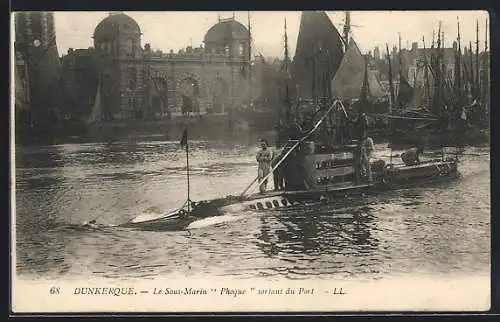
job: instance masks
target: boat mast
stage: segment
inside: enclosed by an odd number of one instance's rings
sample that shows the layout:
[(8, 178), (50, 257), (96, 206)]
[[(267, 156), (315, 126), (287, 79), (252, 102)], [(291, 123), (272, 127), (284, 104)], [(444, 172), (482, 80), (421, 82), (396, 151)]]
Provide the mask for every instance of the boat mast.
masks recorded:
[[(391, 105), (395, 101), (394, 86), (393, 88), (392, 72), (391, 59), (388, 47), (388, 45), (386, 42), (386, 47), (388, 63), (389, 71), (389, 83), (390, 93)], [(392, 113), (392, 109), (391, 107), (391, 111)]]
[[(388, 45), (386, 42), (386, 48), (389, 71), (388, 73), (389, 79), (389, 86), (390, 90), (389, 103), (389, 115), (393, 116), (392, 115), (394, 99), (394, 90), (392, 80), (392, 74), (391, 59), (388, 47)], [(389, 119), (388, 123), (388, 127), (390, 138), (392, 135), (392, 123), (391, 119)], [(392, 144), (390, 144), (390, 163), (388, 164), (392, 165)]]
[(437, 44), (437, 49), (435, 57), (435, 63), (433, 67), (435, 79), (434, 90), (434, 102), (433, 107), (435, 111), (441, 109), (441, 96), (442, 84), (441, 65), (440, 55), (441, 49), (441, 21), (439, 21), (438, 33)]
[(343, 28), (344, 36), (345, 51), (347, 51), (349, 43), (349, 34), (351, 29), (350, 16), (350, 11), (346, 11), (345, 14), (345, 23)]
[[(426, 99), (426, 104), (429, 105), (430, 101), (430, 93), (429, 72), (429, 63), (427, 58), (425, 40), (424, 36), (422, 36), (423, 45), (424, 51), (423, 65), (424, 71), (424, 96)], [(434, 42), (434, 30), (433, 32), (433, 39), (431, 48), (433, 48)]]
[(485, 29), (485, 46), (483, 62), (484, 77), (483, 88), (483, 101), (486, 107), (488, 107), (489, 101), (488, 93), (489, 83), (489, 79), (488, 52), (488, 21), (486, 18)]
[(312, 98), (315, 105), (317, 103), (316, 86), (316, 58), (317, 46), (315, 43), (312, 53), (312, 82), (311, 86), (312, 90)]
[(487, 52), (488, 48), (488, 21), (486, 18), (485, 25), (485, 53)]
[[(234, 64), (233, 53), (234, 47), (233, 49), (234, 41), (233, 43), (229, 48), (229, 59), (231, 78), (231, 106), (229, 111), (228, 112), (228, 119), (230, 127), (232, 128), (233, 124), (233, 114), (235, 107), (235, 102), (234, 75)], [(233, 15), (232, 17), (234, 22), (235, 17), (235, 14), (233, 11)]]
[(455, 81), (457, 100), (458, 105), (462, 104), (462, 95), (461, 74), (461, 47), (460, 26), (459, 19), (457, 16), (457, 40), (458, 52), (456, 55), (456, 64), (455, 77)]
[(402, 51), (401, 46), (401, 34), (402, 33), (398, 32), (398, 49), (399, 53), (398, 57), (399, 59), (399, 63), (400, 73), (402, 70), (402, 54), (401, 49)]
[(251, 88), (252, 90), (251, 83), (252, 72), (251, 69), (251, 60), (252, 54), (251, 56), (252, 50), (252, 45), (251, 47), (252, 39), (251, 28), (250, 11), (248, 11), (248, 31), (249, 35), (248, 46), (248, 74), (249, 72), (248, 79), (250, 91), (250, 101), (251, 99)]
[(366, 105), (368, 104), (368, 100), (370, 95), (369, 91), (368, 74), (368, 57), (364, 55), (364, 75), (360, 99), (362, 103), (361, 107), (366, 113)]
[(475, 78), (473, 64), (473, 52), (472, 43), (473, 42), (469, 41), (469, 57), (470, 73), (469, 77), (470, 89), (472, 100), (474, 99), (475, 91), (475, 84), (474, 80)]
[(444, 58), (445, 48), (445, 34), (443, 30), (442, 34), (442, 38), (441, 59), (441, 70), (442, 90), (442, 102), (444, 102), (444, 104), (447, 104), (446, 99), (446, 93), (448, 89), (448, 79), (446, 71), (445, 56)]
[[(182, 209), (186, 204), (187, 206), (187, 211), (189, 214), (190, 210), (191, 203), (190, 194), (190, 182), (189, 161), (189, 150), (188, 129), (188, 121), (189, 115), (185, 119), (185, 127), (183, 132), (182, 135), (180, 143), (181, 147), (185, 147), (186, 156), (186, 160), (187, 188), (187, 198), (186, 203), (180, 208)], [(187, 114), (189, 114), (188, 110)]]
[(476, 89), (475, 98), (477, 99), (479, 98), (480, 86), (479, 67), (479, 24), (477, 19), (476, 22), (476, 87), (475, 85)]
[(289, 81), (290, 77), (289, 72), (289, 57), (288, 44), (287, 29), (286, 18), (285, 16), (284, 25), (284, 43), (285, 49), (284, 56), (285, 62), (284, 60), (285, 76), (285, 94), (286, 116), (286, 123), (290, 122), (290, 113), (291, 105), (290, 107), (289, 88)]
[[(399, 80), (398, 97), (399, 97), (401, 89), (401, 81), (403, 77), (403, 66), (402, 61), (401, 42), (401, 34), (402, 33), (398, 32), (398, 54), (399, 72)], [(400, 102), (398, 100), (397, 104), (399, 105)]]

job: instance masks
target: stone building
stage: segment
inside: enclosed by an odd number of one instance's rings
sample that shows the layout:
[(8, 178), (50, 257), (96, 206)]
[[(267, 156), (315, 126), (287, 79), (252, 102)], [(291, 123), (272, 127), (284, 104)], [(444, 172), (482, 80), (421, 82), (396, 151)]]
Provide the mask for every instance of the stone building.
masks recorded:
[(14, 45), (16, 62), (16, 68), (19, 75), (18, 82), (15, 84), (17, 92), (23, 92), (25, 96), (22, 106), (33, 111), (35, 114), (43, 111), (40, 109), (47, 109), (53, 99), (54, 89), (57, 87), (60, 70), (56, 41), (54, 21), (54, 17), (52, 12), (18, 12), (14, 14), (15, 26), (15, 41)]
[(105, 120), (128, 119), (148, 119), (175, 116), (190, 111), (201, 114), (209, 113), (220, 114), (227, 114), (229, 108), (240, 106), (259, 94), (254, 77), (250, 78), (250, 37), (248, 29), (233, 18), (220, 20), (208, 30), (204, 38), (204, 46), (197, 48), (188, 47), (176, 53), (170, 52), (153, 51), (150, 44), (141, 45), (141, 29), (135, 20), (123, 13), (111, 13), (96, 26), (93, 37), (98, 76), (101, 118)]
[[(410, 50), (404, 49), (402, 51), (403, 70), (408, 79), (409, 83), (413, 86), (416, 78), (418, 77), (417, 72), (426, 58), (429, 63), (431, 60), (431, 56), (437, 54), (437, 48), (419, 48), (418, 42), (413, 42)], [(443, 55), (446, 77), (451, 80), (454, 80), (455, 62), (455, 58), (457, 50), (457, 43), (453, 42), (453, 48), (442, 48), (441, 50)]]

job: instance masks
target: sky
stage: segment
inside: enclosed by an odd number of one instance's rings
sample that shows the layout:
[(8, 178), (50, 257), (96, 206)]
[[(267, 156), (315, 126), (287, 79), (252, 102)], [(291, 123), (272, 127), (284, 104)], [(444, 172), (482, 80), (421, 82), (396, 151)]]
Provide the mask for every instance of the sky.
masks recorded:
[[(457, 37), (457, 16), (460, 23), (460, 30), (462, 47), (472, 41), (475, 48), (476, 32), (476, 20), (479, 20), (479, 32), (480, 50), (484, 49), (486, 23), (488, 16), (487, 11), (351, 11), (352, 36), (360, 48), (365, 53), (377, 46), (383, 51), (387, 42), (390, 47), (398, 44), (398, 33), (401, 33), (401, 48), (411, 47), (411, 42), (418, 42), (422, 48), (422, 37), (425, 37), (426, 46), (430, 46), (434, 29), (437, 35), (439, 20), (442, 24), (442, 30), (445, 34), (445, 45), (450, 48)], [(141, 44), (150, 43), (153, 50), (159, 49), (165, 52), (172, 50), (177, 51), (188, 46), (198, 47), (202, 44), (204, 36), (210, 27), (218, 21), (218, 17), (225, 18), (232, 17), (233, 12), (193, 12), (189, 11), (175, 12), (145, 12), (133, 11), (124, 13), (134, 18), (141, 28), (142, 35)], [(262, 53), (265, 57), (282, 57), (284, 53), (284, 22), (286, 17), (290, 52), (294, 54), (300, 23), (300, 11), (251, 11), (250, 14), (254, 54)], [(108, 16), (109, 12), (55, 12), (55, 28), (59, 54), (66, 54), (69, 48), (87, 48), (93, 45), (92, 33), (94, 29), (101, 20)], [(327, 11), (332, 22), (341, 33), (345, 16), (345, 11)], [(235, 11), (235, 18), (244, 25), (248, 25), (248, 11)]]

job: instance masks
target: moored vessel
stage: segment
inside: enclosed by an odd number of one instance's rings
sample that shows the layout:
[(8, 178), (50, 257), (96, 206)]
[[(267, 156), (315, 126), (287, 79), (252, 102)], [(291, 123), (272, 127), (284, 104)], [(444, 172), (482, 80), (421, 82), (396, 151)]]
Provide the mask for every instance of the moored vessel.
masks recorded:
[[(194, 202), (189, 199), (189, 156), (186, 131), (181, 142), (186, 148), (186, 158), (188, 169), (188, 199), (180, 209), (156, 218), (128, 222), (123, 226), (142, 229), (185, 229), (194, 221), (211, 216), (217, 216), (230, 213), (270, 211), (301, 207), (311, 207), (317, 204), (334, 202), (343, 199), (348, 195), (362, 195), (412, 186), (424, 186), (433, 182), (458, 178), (458, 148), (451, 154), (443, 148), (441, 158), (420, 161), (418, 154), (413, 162), (397, 162), (392, 153), (389, 162), (376, 158), (372, 160), (367, 156), (367, 123), (360, 122), (373, 104), (373, 100), (384, 96), (375, 79), (369, 75), (367, 63), (346, 28), (344, 39), (335, 31), (336, 39), (326, 53), (335, 57), (339, 64), (321, 69), (321, 64), (313, 64), (311, 77), (304, 77), (305, 84), (311, 81), (311, 93), (305, 98), (299, 98), (297, 102), (308, 102), (308, 112), (300, 111), (297, 105), (293, 111), (288, 95), (289, 91), (286, 86), (286, 110), (281, 116), (278, 128), (278, 151), (269, 174), (262, 178), (257, 177), (239, 194), (216, 199)], [(252, 193), (254, 189), (272, 177), (284, 184), (274, 186), (278, 190)], [(391, 84), (390, 112), (395, 100)], [(346, 72), (355, 65), (356, 75)], [(389, 124), (395, 118), (391, 115), (385, 115)], [(325, 53), (321, 48), (313, 52), (318, 55)], [(338, 46), (342, 41), (347, 51)], [(284, 62), (288, 62), (286, 49)], [(346, 13), (346, 25), (350, 23)], [(422, 148), (418, 145), (409, 148)], [(346, 108), (344, 102), (350, 103)], [(321, 83), (317, 78), (321, 75)], [(315, 63), (321, 60), (313, 59)]]
[[(180, 209), (152, 219), (130, 221), (120, 226), (125, 227), (150, 230), (178, 230), (187, 228), (192, 222), (203, 218), (231, 213), (269, 211), (300, 207), (309, 207), (315, 204), (334, 202), (349, 195), (357, 194), (361, 195), (412, 186), (423, 186), (433, 182), (454, 179), (459, 176), (457, 150), (454, 155), (446, 155), (444, 150), (441, 158), (408, 164), (393, 162), (392, 158), (388, 163), (381, 159), (376, 159), (370, 162), (372, 174), (371, 182), (363, 171), (360, 159), (362, 149), (361, 142), (353, 140), (341, 145), (333, 145), (326, 142), (319, 136), (312, 136), (325, 127), (325, 121), (332, 113), (345, 112), (345, 108), (340, 100), (336, 100), (317, 122), (314, 127), (298, 140), (289, 139), (279, 158), (266, 177), (253, 180), (241, 194), (217, 199), (195, 202), (188, 199)], [(283, 169), (285, 185), (283, 190), (277, 191), (250, 193), (259, 183), (269, 179), (278, 168)]]

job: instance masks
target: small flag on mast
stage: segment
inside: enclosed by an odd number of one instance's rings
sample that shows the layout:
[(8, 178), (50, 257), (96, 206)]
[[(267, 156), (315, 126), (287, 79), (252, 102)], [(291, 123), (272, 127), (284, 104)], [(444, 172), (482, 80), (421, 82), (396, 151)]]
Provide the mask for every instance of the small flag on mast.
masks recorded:
[(185, 128), (183, 132), (182, 137), (180, 143), (181, 147), (187, 145), (187, 141), (188, 135), (187, 128)]

